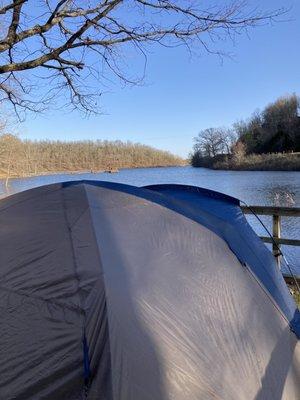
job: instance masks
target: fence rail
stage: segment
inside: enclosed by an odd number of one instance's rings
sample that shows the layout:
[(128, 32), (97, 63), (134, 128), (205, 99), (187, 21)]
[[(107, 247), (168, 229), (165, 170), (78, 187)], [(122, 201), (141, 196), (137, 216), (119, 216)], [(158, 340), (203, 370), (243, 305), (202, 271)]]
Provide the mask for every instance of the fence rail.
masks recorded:
[[(261, 236), (261, 238), (264, 242), (273, 244), (272, 249), (273, 253), (276, 258), (278, 267), (280, 267), (280, 258), (281, 254), (280, 249), (280, 245), (300, 246), (300, 240), (296, 239), (284, 238), (281, 237), (281, 217), (300, 217), (300, 208), (298, 207), (293, 208), (289, 207), (276, 207), (254, 206), (240, 206), (245, 214), (252, 214), (272, 216), (273, 227), (272, 230), (272, 237)], [(285, 276), (286, 280), (289, 278)]]

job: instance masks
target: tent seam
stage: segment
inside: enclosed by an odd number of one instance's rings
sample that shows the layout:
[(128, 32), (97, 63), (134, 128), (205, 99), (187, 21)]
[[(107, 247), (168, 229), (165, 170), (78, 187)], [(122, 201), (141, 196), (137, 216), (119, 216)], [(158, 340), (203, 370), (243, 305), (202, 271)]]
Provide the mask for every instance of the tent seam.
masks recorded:
[(80, 313), (82, 313), (85, 311), (81, 308), (74, 305), (74, 306), (59, 302), (51, 299), (47, 299), (37, 296), (35, 296), (12, 289), (6, 287), (2, 285), (0, 285), (0, 290), (6, 291), (10, 293), (13, 293), (23, 297), (27, 297), (31, 299), (40, 301), (48, 303), (65, 308), (66, 308), (72, 311), (76, 311)]
[[(83, 306), (83, 301), (82, 297), (80, 293), (81, 290), (80, 285), (80, 279), (78, 273), (78, 267), (76, 258), (75, 251), (74, 243), (72, 233), (72, 229), (67, 216), (65, 200), (64, 193), (64, 186), (62, 191), (61, 189), (61, 198), (64, 216), (67, 227), (71, 249), (73, 264), (72, 262), (76, 281), (77, 282), (77, 286), (76, 290), (81, 307), (83, 311), (82, 318), (82, 340), (81, 342), (83, 354), (84, 374), (85, 376), (85, 370), (86, 362), (85, 358), (86, 354), (86, 338), (85, 334), (86, 322), (86, 313)], [(86, 385), (84, 381), (83, 390), (83, 394), (87, 399), (86, 392)]]
[[(98, 257), (98, 261), (100, 265), (103, 265), (97, 241), (97, 238), (95, 229), (94, 225), (94, 221), (91, 214), (91, 206), (89, 197), (87, 193), (86, 186), (86, 182), (84, 182), (83, 185), (87, 202), (88, 204), (87, 211), (89, 212), (93, 236), (95, 242), (95, 246)], [(107, 313), (106, 312), (107, 324), (107, 331), (109, 347), (109, 355), (110, 365), (112, 365), (112, 358), (110, 344), (111, 343), (110, 338), (109, 321)], [(106, 289), (104, 275), (104, 271), (102, 271), (103, 281), (104, 299), (105, 297), (106, 310), (108, 307), (106, 295)], [(112, 368), (110, 368), (110, 382), (112, 390), (112, 400), (113, 400), (115, 396), (114, 395), (113, 385)]]
[(259, 286), (265, 295), (269, 300), (272, 304), (274, 308), (278, 311), (284, 320), (290, 325), (290, 321), (291, 322), (283, 312), (275, 300), (270, 293), (265, 287), (259, 280), (255, 273), (254, 273), (248, 265), (249, 264), (245, 263), (243, 265), (250, 276)]

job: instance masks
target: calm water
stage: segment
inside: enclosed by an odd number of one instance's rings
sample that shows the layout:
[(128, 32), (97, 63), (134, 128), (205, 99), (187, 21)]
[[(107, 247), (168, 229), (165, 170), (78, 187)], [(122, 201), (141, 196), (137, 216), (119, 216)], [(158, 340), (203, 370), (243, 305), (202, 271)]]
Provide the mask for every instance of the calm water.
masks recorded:
[[(241, 171), (214, 171), (202, 168), (182, 167), (164, 168), (128, 169), (115, 174), (104, 173), (94, 174), (87, 173), (74, 175), (66, 174), (61, 174), (10, 180), (9, 188), (5, 189), (4, 181), (0, 181), (0, 197), (35, 187), (56, 182), (86, 179), (120, 182), (140, 186), (161, 183), (179, 183), (199, 186), (219, 191), (238, 198), (250, 205), (300, 206), (300, 172)], [(282, 224), (282, 237), (300, 238), (300, 219), (294, 218), (284, 218)], [(283, 250), (294, 272), (300, 275), (300, 248), (283, 246)], [(266, 235), (263, 229), (254, 217), (249, 216), (248, 220), (258, 234)], [(271, 217), (266, 217), (262, 220), (271, 228)]]

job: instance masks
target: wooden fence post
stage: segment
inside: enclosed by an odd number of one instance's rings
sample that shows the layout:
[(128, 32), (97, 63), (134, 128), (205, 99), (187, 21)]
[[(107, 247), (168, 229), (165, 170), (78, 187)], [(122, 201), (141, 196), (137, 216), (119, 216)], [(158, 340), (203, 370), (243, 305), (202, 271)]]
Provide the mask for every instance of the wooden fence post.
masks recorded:
[(280, 249), (280, 245), (276, 239), (280, 239), (281, 235), (281, 217), (278, 215), (273, 215), (273, 237), (277, 244), (277, 246), (273, 243), (272, 247), (273, 255), (275, 256), (279, 270), (280, 268), (280, 262), (281, 256)]

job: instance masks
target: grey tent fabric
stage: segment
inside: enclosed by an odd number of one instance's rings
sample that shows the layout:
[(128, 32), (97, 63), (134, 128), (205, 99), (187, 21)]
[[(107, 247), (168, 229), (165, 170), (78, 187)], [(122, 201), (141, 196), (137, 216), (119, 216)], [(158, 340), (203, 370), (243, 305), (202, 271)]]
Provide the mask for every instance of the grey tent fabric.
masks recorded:
[[(231, 238), (189, 214), (190, 201), (181, 202), (175, 194), (111, 183), (83, 181), (50, 185), (14, 195), (0, 202), (0, 310), (0, 399), (137, 400), (237, 400), (300, 400), (300, 346), (296, 335), (297, 323), (293, 324), (293, 313), (297, 316), (296, 306), (283, 286), (279, 275), (272, 270), (266, 279), (260, 266), (269, 263), (263, 252), (258, 251), (259, 264), (247, 257), (247, 251), (236, 250), (230, 243)], [(211, 214), (203, 202), (203, 210), (207, 219), (221, 206), (225, 212), (239, 203), (219, 196), (219, 206), (211, 200)], [(236, 226), (237, 237), (244, 234), (234, 216), (229, 216), (222, 221), (230, 232)], [(213, 193), (202, 193), (209, 203)], [(242, 257), (247, 258), (248, 265), (243, 263)]]
[(257, 278), (264, 286), (274, 299), (290, 322), (291, 327), (300, 339), (300, 313), (296, 308), (294, 302), (289, 293), (281, 272), (275, 263), (275, 258), (252, 229), (248, 223), (239, 205), (239, 200), (226, 195), (206, 189), (184, 185), (175, 185), (165, 184), (148, 186), (147, 188), (166, 195), (176, 201), (178, 207), (185, 210), (185, 215), (210, 229), (224, 239), (230, 248), (238, 258)]

